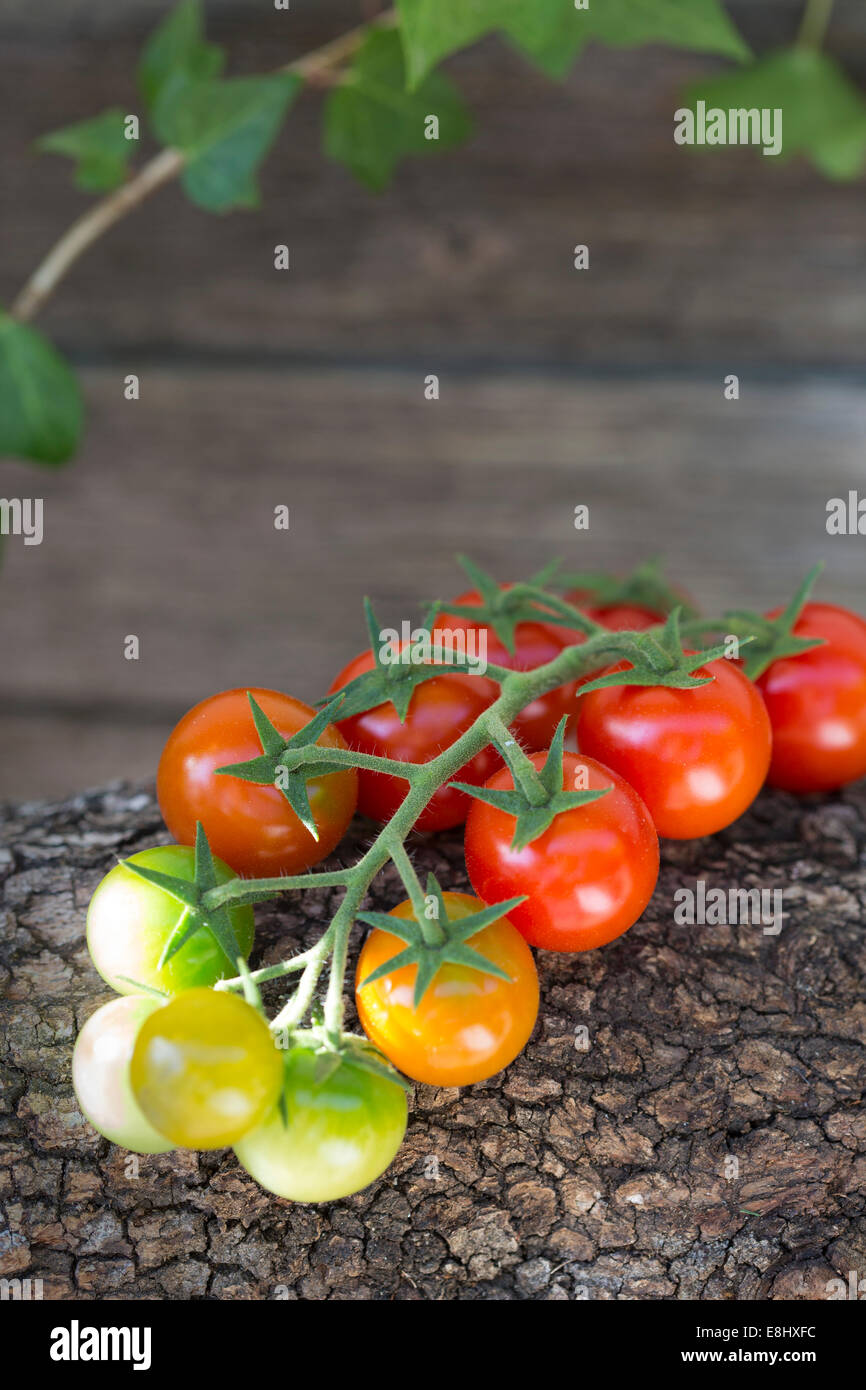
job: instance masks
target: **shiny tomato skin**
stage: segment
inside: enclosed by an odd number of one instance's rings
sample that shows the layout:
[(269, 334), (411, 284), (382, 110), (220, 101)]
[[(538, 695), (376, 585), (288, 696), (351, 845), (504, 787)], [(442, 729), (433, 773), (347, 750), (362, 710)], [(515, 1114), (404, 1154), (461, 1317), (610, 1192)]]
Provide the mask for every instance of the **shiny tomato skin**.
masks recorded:
[(711, 683), (691, 689), (660, 687), (607, 687), (582, 696), (578, 703), (577, 738), (580, 751), (600, 760), (630, 782), (646, 804), (661, 838), (688, 839), (714, 833), (735, 821), (754, 800), (766, 778), (771, 752), (771, 729), (764, 704), (754, 684), (733, 663), (720, 658), (692, 674), (715, 677)]
[(388, 1168), (402, 1143), (407, 1121), (407, 1100), (401, 1085), (344, 1061), (322, 1081), (320, 1056), (300, 1046), (285, 1053), (284, 1094), (286, 1121), (278, 1105), (233, 1147), (242, 1167), (264, 1188), (287, 1200), (306, 1203), (331, 1201), (351, 1195), (375, 1181)]
[[(105, 981), (121, 995), (138, 994), (142, 985), (171, 994), (196, 986), (208, 986), (237, 973), (237, 963), (225, 954), (213, 934), (204, 930), (194, 933), (168, 961), (160, 965), (162, 953), (187, 912), (183, 903), (158, 886), (139, 877), (127, 866), (131, 863), (192, 882), (195, 875), (195, 852), (189, 845), (168, 845), (137, 852), (113, 867), (96, 888), (88, 908), (86, 924), (87, 944), (94, 966)], [(246, 960), (254, 940), (254, 913), (250, 905), (240, 905), (229, 910), (235, 937)], [(214, 857), (215, 878), (219, 885), (230, 881), (236, 876), (226, 863)]]
[(837, 605), (808, 603), (793, 628), (795, 636), (826, 639), (824, 645), (773, 663), (756, 681), (767, 707), (773, 732), (773, 752), (767, 781), (771, 786), (801, 793), (835, 790), (866, 775), (866, 622), (858, 615)]
[[(309, 802), (320, 834), (317, 842), (300, 822), (280, 789), (272, 785), (258, 785), (215, 771), (222, 766), (248, 761), (263, 753), (247, 696), (248, 689), (273, 724), (288, 739), (313, 717), (316, 711), (297, 699), (274, 691), (254, 687), (234, 689), (212, 696), (190, 710), (171, 733), (160, 760), (157, 779), (158, 800), (166, 825), (179, 844), (194, 844), (197, 820), (203, 825), (213, 853), (229, 863), (238, 875), (264, 877), (302, 872), (326, 857), (339, 843), (354, 813), (357, 797), (357, 776), (351, 767), (308, 781)], [(318, 741), (322, 747), (346, 748), (345, 741), (337, 730), (329, 726)]]
[[(485, 1079), (508, 1066), (525, 1046), (537, 1019), (539, 995), (538, 979), (532, 955), (523, 938), (507, 918), (502, 917), (469, 939), (467, 944), (509, 973), (509, 982), (462, 965), (447, 963), (441, 966), (416, 1010), (413, 1002), (417, 965), (405, 966), (365, 986), (364, 978), (406, 948), (399, 938), (376, 928), (364, 943), (356, 972), (356, 1001), (360, 1020), (368, 1037), (402, 1073), (419, 1082), (442, 1087), (470, 1085)], [(450, 920), (458, 920), (483, 909), (485, 904), (470, 894), (447, 892), (443, 895)], [(413, 920), (412, 902), (407, 901), (392, 909), (391, 916)]]
[[(556, 658), (565, 647), (582, 643), (585, 639), (582, 633), (545, 622), (524, 622), (517, 625), (515, 632), (515, 651), (510, 653), (491, 627), (459, 616), (460, 605), (478, 605), (482, 602), (479, 592), (470, 590), (452, 600), (449, 611), (438, 614), (433, 626), (434, 632), (477, 632), (476, 643), (484, 636), (486, 643), (486, 658), (492, 664), (519, 671), (531, 670)], [(548, 747), (561, 717), (573, 711), (576, 683), (570, 682), (557, 688), (525, 707), (511, 725), (522, 744), (531, 749), (543, 749)]]
[[(413, 693), (405, 721), (401, 724), (396, 708), (389, 702), (336, 724), (349, 747), (368, 754), (413, 763), (429, 762), (464, 733), (496, 698), (498, 688), (485, 677), (447, 673), (419, 684)], [(383, 773), (358, 769), (358, 811), (382, 824), (391, 818), (409, 790), (405, 780)], [(416, 823), (417, 830), (439, 831), (464, 822), (471, 801), (467, 795), (447, 785), (438, 789)], [(490, 746), (475, 756), (453, 779), (480, 786), (502, 761)], [(334, 693), (361, 674), (374, 668), (374, 656), (370, 650), (360, 653), (336, 678), (329, 693)]]
[(279, 1099), (283, 1056), (261, 1014), (237, 994), (197, 988), (182, 992), (145, 1019), (138, 1032), (130, 1064), (130, 1080), (134, 1097), (150, 1124), (180, 1147), (208, 1150), (230, 1146), (263, 1120)]
[(665, 622), (665, 615), (639, 605), (627, 604), (615, 604), (607, 606), (587, 606), (582, 609), (589, 617), (611, 631), (642, 631)]
[(107, 1139), (129, 1151), (142, 1154), (162, 1153), (173, 1149), (173, 1143), (154, 1128), (143, 1113), (132, 1092), (129, 1074), (131, 1057), (141, 1024), (162, 1004), (157, 998), (140, 995), (127, 995), (112, 1000), (96, 1010), (85, 1023), (76, 1041), (72, 1061), (72, 1080), (79, 1107), (89, 1122)]
[[(563, 787), (568, 790), (610, 788), (606, 796), (558, 815), (544, 834), (519, 851), (511, 849), (515, 817), (476, 800), (467, 821), (465, 840), (466, 865), (473, 887), (484, 901), (495, 902), (526, 893), (527, 901), (509, 913), (509, 918), (531, 945), (557, 952), (578, 952), (601, 946), (627, 931), (640, 917), (650, 899), (658, 877), (659, 858), (658, 838), (648, 811), (634, 789), (616, 773), (587, 756), (566, 752), (563, 761)], [(509, 789), (514, 785), (510, 771), (503, 769), (486, 784), (493, 789)], [(544, 765), (545, 754), (530, 755), (537, 770)]]

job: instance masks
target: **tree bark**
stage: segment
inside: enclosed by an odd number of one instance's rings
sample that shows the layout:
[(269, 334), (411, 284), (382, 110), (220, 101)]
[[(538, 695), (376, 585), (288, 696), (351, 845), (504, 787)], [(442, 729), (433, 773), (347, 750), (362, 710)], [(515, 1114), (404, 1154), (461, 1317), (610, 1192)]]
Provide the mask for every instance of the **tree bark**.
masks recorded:
[[(354, 1198), (318, 1207), (289, 1204), (262, 1191), (227, 1152), (133, 1158), (100, 1138), (79, 1115), (70, 1085), (70, 1056), (77, 1029), (108, 993), (87, 957), (83, 925), (89, 894), (116, 858), (167, 838), (151, 792), (118, 785), (60, 803), (11, 806), (0, 812), (3, 1021), (0, 1276), (41, 1279), (44, 1298), (111, 1299), (824, 1299), (833, 1278), (866, 1277), (866, 1116), (861, 1106), (866, 1074), (866, 942), (862, 922), (866, 875), (866, 788), (808, 801), (767, 793), (735, 827), (712, 839), (665, 845), (659, 888), (643, 920), (615, 944), (583, 956), (538, 955), (543, 999), (538, 1024), (526, 1052), (503, 1074), (463, 1092), (416, 1088), (406, 1143), (385, 1178)], [(702, 879), (709, 887), (783, 890), (785, 917), (777, 936), (757, 924), (688, 926), (674, 922), (674, 894)], [(300, 894), (257, 910), (256, 963), (268, 963), (317, 939), (335, 894)], [(466, 885), (459, 834), (416, 840), (417, 864), (458, 889)], [(371, 905), (387, 908), (404, 893), (387, 873), (371, 893)], [(361, 823), (340, 849), (344, 863), (370, 833)], [(268, 985), (269, 1003), (286, 986)]]

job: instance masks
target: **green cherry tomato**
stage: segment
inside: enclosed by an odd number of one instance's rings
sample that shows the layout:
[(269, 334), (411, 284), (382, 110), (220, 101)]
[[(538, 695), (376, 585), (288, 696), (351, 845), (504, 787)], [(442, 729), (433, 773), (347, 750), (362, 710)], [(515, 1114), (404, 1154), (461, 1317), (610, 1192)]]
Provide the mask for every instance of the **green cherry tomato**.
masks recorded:
[[(92, 897), (87, 916), (87, 941), (93, 963), (104, 980), (119, 994), (135, 994), (138, 983), (172, 994), (192, 987), (213, 985), (217, 980), (238, 974), (236, 962), (229, 959), (209, 931), (198, 930), (162, 968), (158, 966), (165, 945), (184, 918), (186, 910), (184, 904), (159, 887), (135, 875), (124, 863), (119, 863), (104, 877)], [(129, 862), (191, 881), (194, 877), (194, 849), (185, 846), (169, 845), (143, 851), (131, 856)], [(248, 956), (254, 940), (254, 919), (252, 907), (245, 905), (231, 909), (233, 928), (244, 958)], [(220, 860), (214, 859), (217, 881), (222, 884), (235, 876), (232, 870)]]
[(155, 1011), (162, 1007), (160, 1001), (152, 997), (130, 995), (114, 999), (101, 1007), (88, 1019), (77, 1038), (72, 1059), (73, 1086), (81, 1110), (90, 1123), (110, 1141), (128, 1150), (143, 1154), (167, 1152), (174, 1145), (150, 1124), (135, 1099), (130, 1084), (130, 1063), (137, 1035), (143, 1022)]
[(232, 1144), (261, 1121), (278, 1100), (282, 1075), (282, 1057), (264, 1020), (254, 1008), (235, 994), (200, 988), (185, 991), (152, 1014), (141, 1026), (133, 1052), (130, 1071), (133, 1094), (148, 1120), (179, 1147), (214, 1150)]
[(294, 1048), (286, 1055), (284, 1093), (286, 1120), (277, 1105), (263, 1123), (234, 1145), (239, 1162), (258, 1183), (277, 1195), (297, 1202), (322, 1202), (342, 1198), (365, 1188), (386, 1170), (400, 1147), (407, 1123), (407, 1101), (401, 1086), (342, 1059), (334, 1071), (322, 1081), (321, 1058), (305, 1048)]

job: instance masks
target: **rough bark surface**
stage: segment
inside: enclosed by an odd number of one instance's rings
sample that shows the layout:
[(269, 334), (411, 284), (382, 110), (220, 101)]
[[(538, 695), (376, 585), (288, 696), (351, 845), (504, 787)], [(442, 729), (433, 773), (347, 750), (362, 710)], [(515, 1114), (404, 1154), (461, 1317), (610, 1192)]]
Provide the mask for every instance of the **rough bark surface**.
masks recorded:
[[(317, 1208), (286, 1203), (259, 1190), (228, 1153), (150, 1156), (135, 1162), (100, 1138), (79, 1116), (70, 1084), (70, 1057), (76, 1029), (107, 995), (85, 952), (84, 916), (89, 894), (115, 857), (165, 839), (155, 801), (146, 790), (115, 786), (62, 803), (21, 805), (0, 811), (3, 1020), (0, 1275), (42, 1279), (45, 1298), (292, 1299), (824, 1299), (829, 1279), (866, 1274), (866, 1117), (861, 1105), (866, 1075), (866, 938), (862, 923), (866, 876), (866, 787), (820, 802), (765, 795), (734, 829), (713, 839), (666, 847), (659, 889), (644, 919), (621, 941), (585, 956), (539, 956), (543, 1008), (527, 1051), (507, 1072), (463, 1093), (417, 1087), (406, 1143), (386, 1177), (355, 1198)], [(779, 936), (757, 925), (680, 927), (673, 922), (674, 891), (699, 879), (718, 887), (783, 889), (786, 916)], [(313, 941), (326, 919), (331, 893), (322, 891), (259, 909), (258, 962)], [(465, 883), (459, 835), (417, 841), (417, 859), (456, 887)], [(386, 874), (371, 896), (377, 907), (392, 904), (398, 887)]]

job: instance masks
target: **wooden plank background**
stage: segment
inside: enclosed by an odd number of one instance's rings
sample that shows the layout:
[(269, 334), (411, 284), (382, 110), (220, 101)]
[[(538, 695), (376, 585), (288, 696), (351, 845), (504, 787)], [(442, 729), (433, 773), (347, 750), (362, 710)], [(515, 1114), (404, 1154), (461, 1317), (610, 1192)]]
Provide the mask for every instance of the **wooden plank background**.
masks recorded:
[[(58, 795), (117, 776), (148, 777), (171, 721), (199, 697), (234, 683), (274, 684), (313, 699), (362, 642), (359, 596), (372, 593), (387, 619), (413, 615), (415, 603), (458, 587), (450, 554), (466, 548), (504, 577), (525, 574), (556, 552), (576, 565), (621, 566), (631, 553), (667, 552), (673, 570), (706, 605), (777, 600), (818, 557), (827, 559), (826, 596), (861, 604), (864, 540), (825, 536), (825, 501), (863, 483), (866, 292), (863, 185), (830, 185), (799, 161), (781, 167), (746, 150), (700, 156), (673, 146), (671, 117), (684, 82), (720, 64), (683, 53), (589, 51), (565, 85), (551, 85), (495, 39), (448, 64), (477, 115), (477, 135), (463, 151), (405, 165), (391, 191), (376, 199), (321, 156), (319, 97), (302, 99), (265, 169), (261, 212), (209, 218), (166, 188), (83, 259), (41, 321), (82, 370), (91, 419), (85, 446), (74, 466), (54, 474), (0, 463), (0, 496), (44, 496), (47, 534), (41, 548), (10, 541), (0, 587), (0, 796)], [(41, 253), (84, 204), (60, 160), (31, 155), (37, 135), (113, 104), (135, 109), (131, 75), (142, 36), (165, 7), (161, 0), (4, 2), (0, 8), (0, 302), (8, 302)], [(358, 20), (358, 4), (299, 0), (286, 15), (266, 3), (208, 2), (212, 34), (230, 47), (235, 72), (263, 70), (311, 48)], [(764, 1), (730, 8), (756, 49), (772, 48), (795, 33), (800, 4)], [(830, 42), (859, 82), (866, 83), (866, 6), (838, 3)], [(271, 268), (275, 243), (289, 243), (293, 270), (282, 276)], [(722, 400), (725, 373), (741, 374), (742, 400)], [(574, 243), (590, 244), (590, 272), (571, 269)], [(142, 400), (121, 399), (127, 372), (141, 375)], [(575, 503), (591, 505), (590, 532), (573, 531)], [(422, 400), (426, 373), (441, 375), (441, 401)], [(273, 507), (291, 506), (291, 531), (273, 531)], [(123, 660), (125, 634), (141, 637), (141, 661)]]

